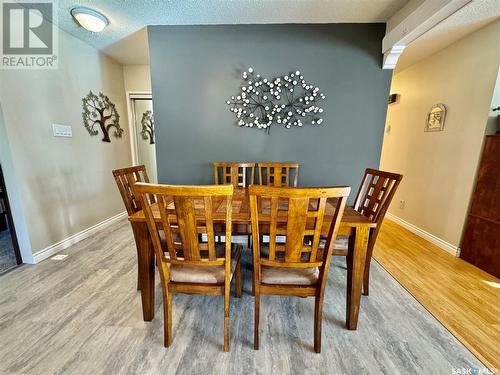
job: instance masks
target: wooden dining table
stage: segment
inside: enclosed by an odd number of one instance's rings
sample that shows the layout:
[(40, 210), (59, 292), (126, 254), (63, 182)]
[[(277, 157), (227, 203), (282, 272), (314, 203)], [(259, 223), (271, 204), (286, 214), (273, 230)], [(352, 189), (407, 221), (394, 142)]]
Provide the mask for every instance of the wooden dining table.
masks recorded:
[[(350, 236), (347, 260), (346, 325), (349, 330), (356, 330), (358, 321), (365, 263), (366, 259), (368, 241), (370, 230), (376, 227), (376, 223), (359, 213), (351, 207), (346, 206), (342, 219), (338, 236)], [(143, 317), (144, 321), (150, 321), (154, 318), (155, 310), (155, 255), (143, 211), (139, 211), (129, 216), (135, 238), (138, 251), (139, 273), (139, 281), (142, 303)], [(232, 202), (232, 224), (251, 224), (250, 214), (248, 188), (239, 188), (234, 191)], [(213, 202), (213, 221), (221, 223), (225, 221), (225, 197)], [(323, 224), (322, 233), (327, 236), (333, 217), (334, 208), (331, 203), (327, 203)], [(152, 209), (157, 224), (161, 222), (160, 214), (157, 205), (153, 204)]]

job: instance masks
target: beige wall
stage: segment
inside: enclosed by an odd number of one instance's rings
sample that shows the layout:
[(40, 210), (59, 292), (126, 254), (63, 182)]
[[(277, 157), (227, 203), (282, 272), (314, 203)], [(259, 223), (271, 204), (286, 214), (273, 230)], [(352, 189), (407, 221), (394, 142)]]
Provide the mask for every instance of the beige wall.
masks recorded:
[[(129, 122), (135, 122), (136, 125), (130, 124), (130, 132), (134, 131), (138, 134), (135, 141), (133, 140), (131, 146), (136, 155), (135, 164), (144, 164), (148, 172), (148, 175), (151, 182), (157, 182), (156, 153), (155, 145), (144, 140), (140, 134), (142, 127), (141, 123), (142, 113), (148, 109), (152, 109), (152, 101), (147, 102), (139, 101), (136, 104), (135, 113), (132, 113), (132, 108), (130, 103), (128, 103)], [(152, 94), (150, 69), (150, 65), (123, 65), (123, 71), (125, 90), (127, 94)]]
[[(130, 165), (131, 161), (122, 66), (86, 44), (60, 30), (59, 69), (53, 70), (0, 71), (0, 103), (3, 109), (5, 127), (8, 136), (11, 156), (33, 253), (41, 250), (125, 210), (111, 174), (112, 169)], [(82, 98), (90, 91), (106, 93), (114, 103), (121, 117), (120, 122), (125, 131), (122, 139), (113, 138), (110, 144), (102, 142), (100, 136), (91, 137), (82, 124), (81, 112)], [(52, 134), (52, 123), (72, 125), (73, 138), (55, 138)]]
[(150, 69), (149, 65), (124, 65), (123, 68), (124, 83), (126, 92), (141, 93), (151, 93), (151, 82)]
[[(400, 72), (393, 77), (391, 92), (401, 94), (400, 102), (389, 106), (380, 165), (381, 169), (402, 173), (404, 177), (389, 212), (455, 246), (459, 246), (481, 151), (491, 101), (500, 61), (500, 49), (497, 44), (500, 37), (500, 21), (496, 21), (437, 53)], [(424, 133), (425, 119), (431, 105), (443, 102), (448, 108), (444, 132)], [(399, 200), (407, 201), (404, 209), (399, 208)]]

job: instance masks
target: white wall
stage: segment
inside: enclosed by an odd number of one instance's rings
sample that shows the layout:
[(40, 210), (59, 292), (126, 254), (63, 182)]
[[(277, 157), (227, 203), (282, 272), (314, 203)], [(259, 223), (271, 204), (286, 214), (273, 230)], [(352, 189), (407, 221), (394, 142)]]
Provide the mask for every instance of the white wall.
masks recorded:
[[(389, 212), (448, 243), (455, 247), (459, 246), (473, 188), (484, 137), (493, 92), (500, 62), (500, 49), (498, 43), (500, 36), (500, 19), (395, 75), (392, 81), (391, 92), (400, 94), (400, 102), (388, 106), (386, 129), (390, 126), (391, 131), (384, 136), (380, 167), (385, 170), (402, 173), (404, 177), (391, 205)], [(424, 125), (427, 114), (432, 105), (443, 102), (448, 108), (444, 132), (424, 132)], [(407, 201), (404, 209), (399, 208), (399, 200)]]
[[(9, 142), (10, 154), (17, 181), (18, 194), (21, 200), (32, 250), (35, 254), (68, 237), (124, 211), (123, 205), (111, 174), (112, 169), (131, 165), (123, 70), (121, 65), (79, 40), (60, 30), (59, 35), (59, 68), (55, 70), (18, 70), (0, 71), (0, 104), (3, 108), (5, 127)], [(120, 122), (125, 131), (122, 139), (112, 138), (112, 143), (103, 143), (100, 136), (91, 137), (82, 124), (82, 98), (91, 90), (96, 93), (102, 91), (114, 102), (121, 117)], [(73, 130), (73, 138), (53, 138), (52, 133), (52, 123), (71, 125)]]

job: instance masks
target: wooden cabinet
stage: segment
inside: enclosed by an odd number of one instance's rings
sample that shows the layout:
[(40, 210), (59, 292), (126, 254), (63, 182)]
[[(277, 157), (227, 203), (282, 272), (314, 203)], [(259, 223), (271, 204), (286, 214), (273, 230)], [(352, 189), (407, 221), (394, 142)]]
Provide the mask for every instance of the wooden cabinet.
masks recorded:
[(480, 165), (475, 189), (472, 198), (470, 210), (467, 220), (464, 235), (461, 246), (461, 252), (460, 257), (493, 275), (500, 278), (500, 135), (491, 135), (486, 137), (482, 158)]

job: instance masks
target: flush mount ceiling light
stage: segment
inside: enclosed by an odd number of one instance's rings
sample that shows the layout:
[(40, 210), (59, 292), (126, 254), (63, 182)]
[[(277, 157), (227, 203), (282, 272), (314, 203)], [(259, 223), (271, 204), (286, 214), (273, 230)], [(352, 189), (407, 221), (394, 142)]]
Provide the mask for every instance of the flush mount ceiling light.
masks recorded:
[(109, 23), (108, 19), (102, 14), (92, 9), (84, 7), (77, 7), (72, 9), (71, 10), (71, 14), (77, 23), (82, 27), (89, 31), (94, 32), (101, 32)]

